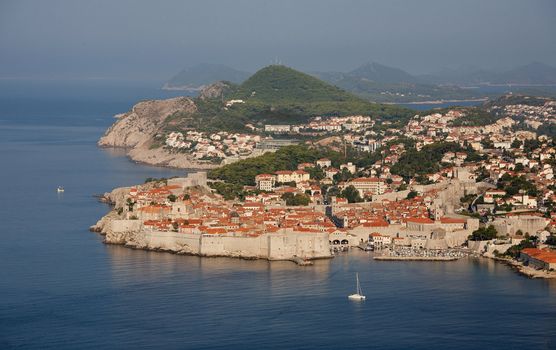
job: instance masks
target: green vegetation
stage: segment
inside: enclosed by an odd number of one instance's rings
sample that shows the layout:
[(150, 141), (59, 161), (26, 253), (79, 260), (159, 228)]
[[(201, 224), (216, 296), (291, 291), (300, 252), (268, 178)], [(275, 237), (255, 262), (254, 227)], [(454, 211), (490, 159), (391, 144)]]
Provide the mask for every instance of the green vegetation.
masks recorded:
[(552, 138), (556, 137), (556, 124), (554, 123), (543, 123), (536, 131), (538, 135), (546, 135)]
[(304, 170), (309, 173), (311, 179), (317, 180), (321, 180), (325, 178), (325, 173), (321, 167), (315, 166), (316, 167), (305, 168)]
[(392, 102), (399, 103), (421, 101), (444, 99), (468, 99), (476, 97), (471, 91), (452, 86), (440, 86), (429, 84), (410, 83), (406, 82), (390, 83), (386, 83), (351, 77), (346, 77), (334, 84), (361, 97), (378, 102)]
[(541, 142), (535, 139), (527, 139), (526, 141), (525, 139), (523, 146), (524, 146), (524, 150), (526, 153), (530, 153), (534, 150), (539, 148), (541, 146)]
[(525, 176), (512, 176), (506, 173), (498, 180), (497, 184), (497, 188), (505, 190), (508, 196), (512, 196), (518, 194), (522, 191), (527, 194), (533, 196), (537, 196), (538, 192), (537, 187), (531, 181), (527, 180)]
[(136, 202), (131, 199), (132, 198), (127, 198), (126, 202), (127, 208), (128, 206), (128, 211), (132, 212), (133, 210), (133, 208), (136, 203)]
[(291, 206), (306, 206), (310, 203), (310, 199), (308, 195), (302, 194), (284, 193), (281, 198), (286, 201), (286, 205)]
[(414, 148), (409, 148), (399, 159), (398, 163), (394, 164), (391, 169), (391, 173), (399, 175), (407, 179), (418, 176), (421, 176), (439, 171), (442, 167), (440, 162), (446, 152), (465, 152), (468, 156), (468, 160), (479, 159), (481, 158), (475, 151), (470, 148), (466, 149), (455, 143), (441, 142), (443, 143), (436, 143), (424, 146), (419, 152)]
[(145, 183), (156, 182), (162, 182), (166, 184), (167, 182), (167, 178), (155, 178), (149, 177), (145, 179)]
[(240, 198), (240, 199), (244, 198), (245, 193), (244, 193), (242, 185), (233, 183), (216, 182), (212, 182), (208, 184), (212, 188), (219, 194), (223, 196), (225, 200), (232, 200), (236, 198)]
[(330, 116), (356, 114), (364, 114), (391, 120), (407, 120), (414, 113), (408, 109), (391, 105), (383, 105), (369, 102), (309, 75), (305, 74), (284, 66), (273, 65), (261, 69), (242, 84), (232, 88), (225, 93), (224, 99), (241, 99), (246, 102), (225, 109), (221, 98), (211, 99), (196, 99), (197, 113), (177, 113), (165, 120), (165, 131), (177, 131), (189, 128), (194, 128), (200, 131), (245, 131), (245, 124), (254, 123), (260, 126), (265, 123), (284, 123), (293, 124), (305, 122), (310, 118), (318, 115), (325, 116)]
[(463, 110), (466, 116), (453, 120), (450, 124), (455, 127), (462, 126), (482, 126), (492, 124), (496, 122), (500, 117), (494, 114), (489, 112), (483, 108), (475, 107), (467, 107)]
[(335, 101), (339, 102), (354, 101), (361, 101), (360, 99), (349, 93), (314, 77), (284, 66), (278, 65), (272, 65), (261, 69), (244, 82), (233, 95), (232, 98), (248, 100), (254, 100), (272, 104), (276, 104), (297, 102), (302, 103), (306, 101)]
[(295, 145), (282, 148), (273, 153), (269, 153), (256, 157), (246, 159), (211, 170), (208, 174), (209, 178), (222, 180), (230, 184), (245, 185), (255, 185), (255, 175), (266, 173), (273, 173), (279, 170), (296, 170), (298, 164), (307, 162), (312, 163), (321, 158), (325, 157), (331, 159), (334, 164), (338, 164), (343, 160), (342, 155), (336, 152), (325, 149), (311, 148), (306, 145)]
[(512, 257), (517, 258), (522, 250), (526, 248), (534, 248), (535, 246), (534, 242), (528, 237), (526, 239), (522, 240), (519, 244), (511, 246), (507, 251), (506, 254)]
[(411, 199), (415, 198), (418, 194), (417, 192), (412, 190), (413, 191), (411, 191), (407, 194), (406, 199)]
[(170, 202), (175, 202), (177, 200), (177, 196), (173, 194), (171, 194), (167, 197)]
[(495, 227), (491, 225), (487, 227), (482, 227), (477, 230), (476, 230), (469, 236), (469, 240), (474, 241), (479, 241), (490, 240), (496, 238), (497, 234)]
[(347, 199), (349, 203), (353, 203), (362, 202), (363, 200), (360, 196), (359, 192), (357, 190), (354, 186), (350, 185), (345, 188), (339, 195), (338, 193), (338, 197)]
[(548, 99), (541, 97), (535, 97), (527, 96), (520, 94), (507, 94), (485, 104), (486, 107), (501, 106), (521, 104), (525, 105), (536, 106), (542, 106)]

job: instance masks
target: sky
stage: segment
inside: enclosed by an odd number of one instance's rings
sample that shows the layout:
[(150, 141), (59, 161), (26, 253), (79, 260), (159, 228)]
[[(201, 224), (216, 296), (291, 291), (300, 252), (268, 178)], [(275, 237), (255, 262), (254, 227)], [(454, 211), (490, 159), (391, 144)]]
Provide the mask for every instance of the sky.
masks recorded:
[(404, 69), (413, 74), (422, 74), (462, 66), (501, 70), (536, 61), (556, 66), (556, 0), (335, 0), (204, 0), (194, 1), (86, 0), (48, 1), (0, 0), (0, 78), (93, 79), (165, 80), (183, 68), (200, 63), (217, 63), (252, 72), (275, 61), (305, 71), (348, 71), (364, 63), (372, 61)]

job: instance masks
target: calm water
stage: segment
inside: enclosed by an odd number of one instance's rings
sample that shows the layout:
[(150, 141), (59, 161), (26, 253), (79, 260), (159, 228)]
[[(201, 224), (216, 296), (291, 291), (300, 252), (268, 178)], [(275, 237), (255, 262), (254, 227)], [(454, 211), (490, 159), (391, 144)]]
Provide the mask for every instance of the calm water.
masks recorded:
[[(128, 109), (136, 99), (172, 95), (154, 89), (115, 84), (104, 88), (101, 84), (77, 88), (66, 84), (45, 89), (38, 87), (27, 96), (5, 84), (0, 89), (0, 217), (2, 221), (0, 248), (0, 348), (51, 349), (145, 348), (200, 349), (277, 349), (290, 348), (313, 349), (364, 348), (391, 349), (556, 349), (556, 283), (523, 278), (504, 266), (485, 261), (465, 260), (449, 263), (396, 263), (374, 262), (367, 253), (359, 252), (316, 263), (313, 267), (301, 268), (286, 262), (246, 261), (220, 258), (208, 259), (132, 250), (102, 244), (101, 237), (87, 230), (109, 209), (91, 196), (119, 186), (142, 182), (146, 177), (176, 175), (182, 172), (135, 165), (120, 154), (97, 149), (94, 143), (112, 121), (111, 115)], [(358, 270), (367, 301), (363, 303), (350, 303), (345, 297), (354, 290), (354, 274)], [(62, 196), (56, 193), (57, 185), (65, 185), (66, 191)]]
[(425, 104), (417, 103), (403, 103), (398, 105), (412, 109), (422, 111), (430, 110), (436, 108), (445, 108), (455, 106), (477, 106), (483, 103), (483, 101), (461, 101), (459, 102), (449, 102)]

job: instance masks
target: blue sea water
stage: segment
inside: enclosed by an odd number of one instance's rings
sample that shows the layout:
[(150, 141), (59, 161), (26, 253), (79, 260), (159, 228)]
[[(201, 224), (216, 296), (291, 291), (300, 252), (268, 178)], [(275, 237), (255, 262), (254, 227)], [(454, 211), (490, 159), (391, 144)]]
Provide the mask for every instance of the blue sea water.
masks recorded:
[[(98, 149), (94, 143), (113, 120), (111, 115), (128, 110), (138, 99), (166, 97), (176, 95), (148, 86), (115, 82), (41, 82), (1, 82), (0, 92), (0, 349), (41, 349), (339, 349), (556, 349), (556, 281), (532, 280), (520, 276), (507, 267), (490, 261), (467, 259), (449, 263), (375, 262), (368, 253), (356, 251), (318, 262), (313, 267), (300, 267), (288, 262), (247, 261), (223, 258), (201, 258), (135, 250), (102, 244), (102, 238), (87, 229), (110, 209), (92, 196), (116, 187), (138, 183), (146, 178), (178, 175), (184, 172), (132, 164), (121, 152)], [(354, 272), (358, 272), (368, 301), (361, 303), (348, 302), (347, 296), (355, 289)], [(59, 195), (55, 192), (58, 185), (64, 185), (66, 193)]]

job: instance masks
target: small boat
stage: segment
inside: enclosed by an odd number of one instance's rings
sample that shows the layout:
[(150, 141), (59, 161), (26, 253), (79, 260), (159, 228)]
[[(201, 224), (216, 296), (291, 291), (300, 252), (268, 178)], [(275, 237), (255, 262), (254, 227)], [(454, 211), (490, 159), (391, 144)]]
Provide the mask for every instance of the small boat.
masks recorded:
[(64, 192), (64, 188), (62, 186), (58, 186), (57, 191), (59, 193), (60, 193)]
[(355, 301), (364, 301), (366, 298), (366, 296), (362, 294), (362, 290), (361, 289), (359, 280), (358, 275), (358, 273), (356, 273), (356, 293), (348, 296), (348, 299)]

